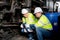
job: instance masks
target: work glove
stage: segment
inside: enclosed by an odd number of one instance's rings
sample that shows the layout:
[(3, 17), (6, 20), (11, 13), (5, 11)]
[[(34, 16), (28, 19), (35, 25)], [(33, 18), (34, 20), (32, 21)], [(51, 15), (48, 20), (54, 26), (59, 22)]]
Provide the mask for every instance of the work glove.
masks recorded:
[(27, 28), (30, 28), (30, 25), (29, 24), (25, 24), (26, 29)]
[[(23, 30), (21, 31), (27, 32), (28, 31), (29, 32), (33, 32), (33, 31), (30, 26), (30, 24), (21, 24), (21, 26), (20, 26)], [(23, 25), (25, 25), (25, 29), (24, 26)], [(26, 29), (27, 29), (28, 30), (26, 30)]]
[(26, 29), (27, 27), (28, 32), (33, 32), (33, 31), (30, 26), (30, 24), (25, 24)]
[(20, 26), (22, 28), (24, 28), (22, 23)]

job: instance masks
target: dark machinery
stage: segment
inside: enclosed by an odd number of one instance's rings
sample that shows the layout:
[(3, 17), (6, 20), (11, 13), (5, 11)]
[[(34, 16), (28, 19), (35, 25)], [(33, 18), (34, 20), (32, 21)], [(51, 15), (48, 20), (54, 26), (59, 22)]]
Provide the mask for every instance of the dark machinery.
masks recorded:
[[(33, 13), (33, 11), (36, 6), (38, 6), (40, 7), (43, 8), (45, 14), (46, 13), (45, 15), (50, 19), (50, 20), (53, 23), (53, 27), (55, 31), (59, 31), (57, 30), (58, 29), (57, 26), (54, 26), (57, 25), (57, 21), (59, 20), (57, 19), (58, 17), (57, 17), (58, 13), (55, 13), (53, 12), (53, 13), (49, 13), (48, 9), (49, 10), (49, 8), (46, 7), (45, 3), (46, 3), (46, 1), (44, 2), (44, 0), (43, 1), (40, 1), (38, 0), (36, 1), (36, 0), (33, 0), (31, 1), (31, 0), (10, 0), (8, 1), (8, 0), (0, 0), (0, 40), (19, 40), (19, 39), (16, 39), (17, 37), (14, 37), (14, 36), (16, 36), (16, 35), (20, 35), (20, 30), (21, 30), (19, 25), (21, 24), (21, 18), (22, 18), (21, 10), (22, 8), (27, 8), (29, 11)], [(20, 39), (20, 40), (25, 40), (25, 39)], [(53, 0), (55, 4), (55, 0)], [(49, 7), (49, 4), (48, 4), (48, 7)], [(18, 36), (18, 38), (21, 36)], [(42, 5), (43, 3), (44, 5)], [(48, 12), (47, 14), (46, 12)], [(15, 38), (13, 39), (13, 37)], [(37, 4), (39, 4), (37, 5)], [(45, 11), (45, 10), (47, 10)], [(53, 19), (53, 18), (55, 18)], [(54, 21), (56, 21), (54, 22)], [(49, 2), (48, 2), (49, 3)], [(41, 5), (40, 5), (41, 4)], [(54, 7), (54, 6), (53, 6)], [(53, 9), (54, 10), (54, 9)], [(53, 17), (52, 17), (53, 16)], [(52, 17), (52, 18), (51, 18)], [(51, 19), (50, 18), (51, 18)], [(20, 21), (19, 21), (20, 20)], [(52, 20), (53, 20), (53, 21)], [(12, 38), (12, 39), (11, 38)], [(27, 40), (27, 39), (26, 40)]]
[[(10, 0), (8, 1), (8, 0), (2, 0), (0, 1), (0, 40), (24, 40), (24, 39), (19, 39), (19, 37), (22, 37), (20, 36), (20, 27), (19, 26), (22, 23), (18, 21), (20, 19), (21, 20), (21, 17), (20, 16), (21, 16), (20, 10), (21, 10), (21, 5), (20, 5), (21, 4), (20, 1), (19, 2), (17, 0)], [(16, 36), (16, 38), (12, 38)], [(18, 36), (16, 36), (17, 34)], [(18, 38), (17, 37), (18, 37)]]

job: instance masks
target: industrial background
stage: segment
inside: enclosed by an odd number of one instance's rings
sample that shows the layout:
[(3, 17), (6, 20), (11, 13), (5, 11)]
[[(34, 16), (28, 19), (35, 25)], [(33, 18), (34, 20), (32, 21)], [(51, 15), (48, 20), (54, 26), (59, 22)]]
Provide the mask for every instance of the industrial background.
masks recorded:
[[(54, 17), (51, 19), (56, 18), (55, 20), (58, 20), (58, 19), (60, 20), (59, 18), (60, 18), (60, 17), (57, 17), (57, 15), (59, 16), (60, 15), (59, 13), (60, 13), (60, 0), (0, 0), (0, 40), (27, 40), (27, 36), (26, 35), (22, 35), (22, 33), (20, 32), (21, 29), (20, 29), (20, 26), (19, 25), (21, 24), (21, 18), (22, 18), (21, 10), (22, 8), (27, 8), (29, 10), (29, 12), (32, 12), (33, 13), (35, 7), (41, 7), (43, 10), (45, 15), (46, 14), (47, 16), (50, 16), (50, 14), (53, 14), (51, 16), (54, 15)], [(53, 25), (55, 25), (55, 27), (54, 29), (57, 32), (58, 32), (57, 29), (60, 30), (58, 29), (59, 27), (56, 26), (56, 25), (58, 25), (58, 21), (55, 21)], [(56, 39), (57, 37), (54, 36)], [(48, 14), (48, 15), (47, 14)], [(57, 29), (56, 28), (57, 28)]]

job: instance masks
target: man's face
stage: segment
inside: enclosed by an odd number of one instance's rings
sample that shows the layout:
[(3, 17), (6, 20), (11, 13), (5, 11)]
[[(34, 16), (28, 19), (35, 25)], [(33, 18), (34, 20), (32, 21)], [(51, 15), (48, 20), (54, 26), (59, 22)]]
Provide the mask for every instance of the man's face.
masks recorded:
[(38, 18), (43, 14), (39, 12), (34, 15)]
[(27, 18), (28, 17), (28, 13), (24, 14), (22, 15)]

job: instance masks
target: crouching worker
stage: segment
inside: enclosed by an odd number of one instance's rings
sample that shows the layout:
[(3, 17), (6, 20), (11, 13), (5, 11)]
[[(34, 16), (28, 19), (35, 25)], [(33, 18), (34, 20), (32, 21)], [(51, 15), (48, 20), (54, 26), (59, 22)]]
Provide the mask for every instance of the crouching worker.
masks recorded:
[(43, 37), (44, 36), (45, 37), (49, 37), (51, 34), (52, 26), (50, 22), (46, 16), (42, 14), (43, 12), (41, 8), (40, 7), (36, 7), (34, 11), (34, 13), (37, 19), (37, 21), (35, 25), (36, 29), (36, 32), (38, 40), (44, 40)]
[(33, 31), (30, 25), (31, 25), (35, 24), (35, 20), (34, 22), (35, 18), (32, 13), (29, 13), (27, 9), (22, 9), (22, 12), (21, 12), (23, 16), (22, 19), (23, 23), (21, 25), (22, 30), (20, 31), (27, 33), (28, 33), (29, 39), (30, 40), (34, 40), (33, 37), (32, 33), (30, 32), (34, 32)]

